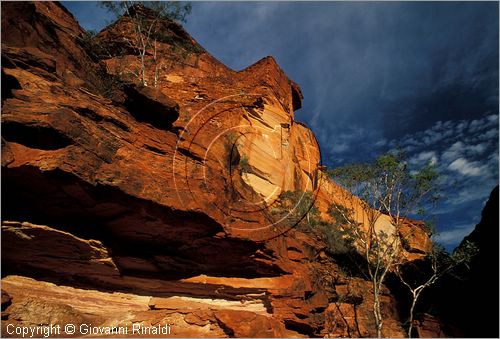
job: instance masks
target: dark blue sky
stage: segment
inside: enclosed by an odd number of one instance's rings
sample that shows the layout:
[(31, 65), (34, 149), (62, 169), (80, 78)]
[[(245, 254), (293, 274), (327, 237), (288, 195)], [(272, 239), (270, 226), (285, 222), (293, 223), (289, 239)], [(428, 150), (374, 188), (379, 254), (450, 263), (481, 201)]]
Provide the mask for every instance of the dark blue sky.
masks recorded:
[[(483, 205), (493, 187), (498, 184), (498, 2), (194, 2), (192, 12), (185, 26), (188, 32), (214, 56), (233, 69), (240, 70), (268, 55), (273, 55), (289, 77), (300, 85), (304, 94), (303, 108), (296, 113), (296, 119), (306, 122), (316, 134), (320, 143), (324, 163), (330, 166), (369, 159), (400, 144), (409, 152), (411, 164), (418, 166), (428, 161), (435, 162), (441, 173), (445, 197), (436, 210), (440, 240), (447, 248), (451, 248), (470, 232), (479, 219)], [(93, 2), (62, 2), (86, 29), (99, 30), (112, 18)]]

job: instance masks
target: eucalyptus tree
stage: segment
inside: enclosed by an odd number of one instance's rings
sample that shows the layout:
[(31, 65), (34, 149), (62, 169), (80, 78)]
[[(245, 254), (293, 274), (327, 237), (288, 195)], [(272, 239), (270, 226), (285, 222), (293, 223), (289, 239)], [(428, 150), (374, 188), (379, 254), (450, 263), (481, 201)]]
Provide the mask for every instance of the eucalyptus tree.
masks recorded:
[(343, 188), (337, 198), (337, 202), (330, 207), (330, 214), (342, 225), (364, 257), (366, 266), (365, 270), (371, 283), (374, 300), (373, 309), (375, 328), (378, 337), (382, 336), (383, 320), (380, 297), (384, 282), (388, 274), (396, 270), (405, 260), (404, 246), (406, 240), (402, 231), (403, 226), (418, 227), (410, 222), (411, 218), (424, 213), (426, 207), (435, 202), (438, 197), (436, 181), (439, 176), (431, 163), (418, 169), (410, 169), (402, 151), (384, 154), (372, 162), (346, 165), (329, 171), (330, 176)]
[(141, 85), (148, 86), (148, 66), (147, 57), (151, 56), (153, 67), (153, 86), (157, 87), (161, 70), (164, 66), (159, 55), (159, 42), (167, 40), (169, 35), (165, 26), (162, 22), (163, 19), (179, 22), (183, 22), (191, 11), (191, 3), (176, 1), (104, 1), (100, 4), (118, 18), (125, 14), (130, 18), (132, 25), (132, 34), (123, 36), (122, 39), (139, 59), (139, 69), (131, 72), (139, 81)]

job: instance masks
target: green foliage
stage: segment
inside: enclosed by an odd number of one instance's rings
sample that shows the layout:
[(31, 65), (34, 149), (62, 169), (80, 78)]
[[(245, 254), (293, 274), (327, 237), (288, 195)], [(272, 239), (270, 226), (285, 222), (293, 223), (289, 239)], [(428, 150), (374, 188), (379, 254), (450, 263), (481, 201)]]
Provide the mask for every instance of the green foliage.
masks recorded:
[(433, 249), (424, 260), (403, 263), (397, 266), (395, 272), (399, 279), (408, 289), (411, 294), (412, 300), (409, 310), (408, 325), (407, 331), (408, 337), (411, 337), (414, 323), (415, 306), (422, 292), (434, 284), (445, 275), (450, 275), (460, 280), (465, 271), (469, 269), (468, 265), (470, 261), (478, 252), (477, 246), (472, 242), (468, 241), (464, 241), (450, 256), (441, 245), (434, 244)]
[(190, 2), (172, 1), (102, 1), (100, 5), (106, 9), (117, 17), (123, 16), (127, 12), (136, 18), (140, 18), (142, 14), (137, 8), (143, 7), (150, 10), (158, 16), (158, 18), (166, 19), (181, 22), (185, 22), (187, 17), (191, 12), (192, 7)]
[(340, 225), (351, 225), (360, 226), (360, 224), (354, 220), (353, 211), (353, 210), (343, 205), (335, 203), (333, 203), (333, 204), (329, 206), (328, 212), (331, 217)]
[(415, 187), (421, 192), (425, 192), (432, 189), (432, 184), (438, 179), (438, 174), (434, 166), (430, 164), (427, 165), (414, 174), (413, 173), (412, 178), (415, 182)]
[(430, 163), (419, 169), (410, 169), (406, 160), (404, 152), (396, 151), (397, 152), (384, 154), (371, 163), (362, 163), (343, 166), (329, 171), (329, 175), (340, 185), (363, 200), (373, 209), (391, 215), (400, 215), (408, 216), (420, 214), (424, 214), (425, 210), (435, 204), (439, 197), (437, 185), (438, 174), (435, 167)]
[(240, 158), (239, 165), (240, 171), (243, 173), (252, 173), (252, 169), (250, 165), (249, 164), (249, 159), (247, 155), (242, 155)]
[[(150, 82), (154, 87), (158, 87), (161, 72), (176, 63), (185, 60), (191, 53), (199, 53), (202, 49), (190, 39), (186, 32), (177, 24), (172, 22), (183, 22), (191, 11), (191, 3), (176, 1), (105, 1), (100, 4), (117, 17), (124, 15), (130, 18), (133, 30), (130, 34), (124, 35), (120, 41), (109, 42), (108, 50), (113, 50), (109, 54), (115, 56), (122, 56), (126, 54), (131, 54), (136, 56), (140, 64), (135, 70), (129, 69), (128, 74), (134, 75), (142, 85), (147, 86)], [(172, 53), (165, 52), (165, 47), (161, 46), (158, 42), (168, 43)]]
[[(405, 219), (418, 215), (424, 215), (426, 210), (436, 202), (438, 197), (436, 181), (438, 176), (436, 170), (430, 163), (420, 169), (410, 169), (404, 152), (400, 150), (382, 155), (372, 162), (348, 165), (329, 171), (332, 178), (348, 191), (344, 194), (340, 194), (349, 206), (358, 206), (362, 212), (357, 220), (364, 220), (365, 224), (358, 223), (354, 217), (355, 211), (340, 205), (332, 205), (330, 213), (343, 227), (355, 243), (359, 246), (366, 261), (366, 271), (371, 281), (374, 295), (373, 311), (375, 320), (375, 328), (379, 338), (382, 334), (383, 316), (379, 296), (383, 283), (389, 271), (394, 268), (398, 269), (405, 260), (401, 249), (407, 247), (406, 240), (400, 231)], [(384, 214), (388, 216), (394, 228), (389, 234), (376, 227), (377, 220)], [(400, 274), (401, 280), (412, 292), (421, 290), (437, 279), (437, 270), (436, 261), (433, 261), (433, 273), (427, 282), (414, 290), (404, 279)], [(414, 303), (419, 298), (414, 292)], [(413, 304), (410, 318), (413, 319)], [(361, 200), (357, 200), (353, 197), (358, 196)]]
[(334, 221), (336, 228), (342, 230), (344, 237), (346, 243), (350, 249), (354, 249), (354, 243), (355, 239), (366, 236), (361, 223), (357, 222), (354, 218), (353, 211), (345, 206), (340, 204), (333, 203), (333, 204), (329, 206), (328, 213)]
[(118, 96), (123, 87), (122, 81), (117, 77), (108, 73), (105, 65), (99, 61), (102, 56), (109, 56), (107, 48), (103, 46), (97, 38), (95, 31), (86, 31), (79, 39), (82, 46), (91, 60), (83, 59), (82, 66), (83, 69), (87, 75), (88, 83), (87, 87), (92, 91), (94, 91), (104, 97), (115, 100)]
[(405, 262), (398, 266), (396, 272), (401, 280), (410, 286), (410, 288), (414, 289), (420, 285), (424, 285), (426, 281), (430, 281), (429, 285), (434, 283), (441, 276), (457, 265), (458, 261), (454, 259), (452, 255), (447, 252), (441, 244), (434, 243), (432, 249), (425, 257), (420, 260)]
[(238, 138), (234, 132), (228, 132), (226, 135), (227, 140), (231, 147), (233, 147), (235, 144)]
[(180, 54), (180, 59), (186, 59), (189, 55), (193, 54), (197, 55), (205, 50), (199, 45), (193, 42), (186, 37), (179, 37), (172, 33), (169, 26), (159, 26), (158, 29), (152, 36), (156, 41), (168, 44), (176, 54)]
[[(367, 224), (364, 228), (355, 218), (353, 210), (341, 204), (331, 204), (329, 214), (341, 225), (348, 236), (354, 241), (359, 241), (364, 248), (367, 264), (385, 267), (395, 264), (399, 260), (397, 254), (400, 245), (405, 248), (406, 241), (397, 230), (406, 218), (425, 214), (427, 209), (438, 199), (436, 184), (438, 175), (435, 169), (430, 163), (420, 169), (409, 169), (404, 152), (399, 150), (395, 152), (382, 155), (372, 162), (352, 164), (337, 168), (328, 172), (333, 179), (348, 191), (343, 197), (349, 203), (359, 204), (362, 211), (368, 216)], [(374, 228), (377, 220), (383, 214), (388, 215), (396, 230), (394, 234), (390, 235)], [(433, 234), (433, 226), (428, 222), (425, 230), (429, 236)], [(353, 198), (349, 193), (359, 197), (362, 201), (355, 202)]]
[(314, 203), (315, 196), (310, 191), (286, 191), (281, 194), (272, 210), (273, 214), (279, 218), (285, 218), (285, 222), (290, 226), (294, 226), (305, 232), (311, 233), (325, 242), (328, 251), (333, 254), (345, 253), (351, 250), (351, 243), (345, 233), (337, 224), (333, 224), (322, 219), (318, 210)]
[[(199, 45), (195, 44), (186, 36), (178, 37), (174, 31), (184, 36), (183, 32), (175, 25), (168, 24), (168, 21), (185, 22), (187, 17), (191, 11), (191, 4), (188, 2), (174, 1), (103, 1), (100, 5), (118, 18), (123, 15), (128, 15), (132, 20), (134, 24), (134, 33), (138, 35), (142, 35), (144, 39), (139, 39), (133, 43), (139, 45), (137, 48), (153, 48), (152, 44), (156, 41), (166, 43), (172, 46), (173, 50), (182, 50), (181, 54), (184, 53), (183, 58), (192, 53), (198, 53), (203, 50)], [(167, 20), (166, 24), (160, 20)]]
[(455, 267), (456, 265), (464, 264), (467, 268), (472, 258), (479, 253), (479, 249), (477, 245), (473, 242), (466, 240), (455, 249), (451, 255), (451, 259)]
[(436, 223), (433, 219), (429, 219), (424, 221), (423, 228), (424, 232), (430, 237), (432, 237), (437, 232)]
[(318, 228), (321, 232), (326, 243), (328, 251), (333, 254), (346, 254), (350, 253), (354, 250), (353, 247), (352, 238), (348, 236), (346, 231), (336, 225), (331, 223), (321, 222)]
[(98, 32), (93, 30), (89, 30), (84, 32), (82, 38), (81, 36), (80, 41), (84, 49), (94, 62), (98, 62), (103, 59), (112, 58), (116, 56), (122, 56), (126, 54), (127, 50), (127, 46), (124, 46), (122, 42), (116, 41), (106, 41), (105, 43), (100, 40), (98, 36)]
[(279, 200), (286, 208), (291, 214), (291, 216), (295, 216), (301, 218), (307, 214), (311, 216), (318, 216), (318, 211), (314, 204), (314, 197), (311, 192), (307, 191), (306, 192), (300, 191), (285, 191), (280, 194)]
[(98, 93), (104, 97), (110, 99), (119, 101), (118, 97), (120, 93), (123, 89), (123, 82), (116, 76), (108, 74), (104, 66), (99, 64), (99, 69), (95, 74), (93, 83)]

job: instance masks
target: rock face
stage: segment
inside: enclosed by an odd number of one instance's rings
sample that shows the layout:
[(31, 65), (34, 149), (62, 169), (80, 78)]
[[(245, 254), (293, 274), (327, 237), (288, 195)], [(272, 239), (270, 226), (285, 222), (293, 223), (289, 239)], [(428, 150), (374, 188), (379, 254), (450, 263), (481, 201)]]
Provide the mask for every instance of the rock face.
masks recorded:
[[(499, 261), (498, 257), (499, 247), (498, 241), (499, 231), (499, 189), (497, 185), (493, 190), (482, 212), (481, 221), (469, 235), (465, 237), (459, 247), (464, 245), (465, 241), (474, 242), (479, 252), (470, 260), (469, 269), (458, 267), (454, 275), (460, 278), (450, 277), (442, 281), (435, 289), (430, 297), (441, 296), (436, 302), (435, 308), (444, 321), (455, 326), (451, 332), (454, 336), (475, 337), (499, 337), (499, 312), (498, 308), (499, 286)], [(457, 299), (457, 295), (462, 296)]]
[[(464, 241), (472, 241), (478, 246), (479, 250), (478, 254), (472, 260), (470, 264), (470, 280), (465, 285), (463, 289), (465, 297), (463, 309), (476, 310), (463, 322), (473, 324), (464, 328), (464, 332), (465, 336), (499, 337), (499, 317), (498, 302), (494, 303), (493, 301), (498, 301), (499, 297), (499, 245), (498, 241), (499, 235), (499, 188), (497, 185), (493, 190), (482, 212), (482, 217), (480, 222), (475, 228), (471, 234), (464, 238)], [(492, 303), (490, 308), (484, 306), (484, 300), (491, 300)]]
[[(239, 72), (232, 71), (203, 50), (179, 25), (168, 21), (161, 22), (169, 33), (164, 42), (158, 42), (161, 68), (156, 87), (122, 86), (120, 81), (133, 82), (138, 57), (121, 45), (120, 35), (133, 33), (130, 17), (125, 16), (96, 36), (100, 46), (110, 46), (106, 54), (89, 48), (82, 29), (65, 7), (53, 2), (2, 3), (2, 220), (2, 335), (9, 336), (6, 325), (87, 324), (132, 329), (134, 324), (149, 326), (170, 324), (173, 336), (232, 336), (255, 337), (374, 335), (367, 281), (360, 278), (348, 280), (333, 258), (325, 252), (325, 244), (314, 235), (294, 228), (294, 224), (271, 213), (278, 197), (283, 191), (313, 191), (319, 208), (324, 214), (338, 187), (319, 173), (320, 151), (313, 133), (304, 125), (295, 121), (294, 110), (301, 107), (302, 94), (298, 85), (289, 79), (270, 56)], [(403, 333), (390, 292), (386, 290), (381, 300), (387, 317), (386, 335), (402, 337)], [(427, 237), (417, 235), (410, 253), (425, 253)], [(330, 284), (320, 284), (317, 275), (320, 270), (329, 271)], [(147, 72), (148, 83), (155, 75)]]
[(173, 122), (177, 120), (179, 116), (179, 105), (174, 101), (157, 89), (150, 87), (132, 85), (125, 87), (125, 92), (127, 95), (127, 100), (126, 104), (129, 111), (137, 120), (147, 122), (160, 129), (170, 129)]

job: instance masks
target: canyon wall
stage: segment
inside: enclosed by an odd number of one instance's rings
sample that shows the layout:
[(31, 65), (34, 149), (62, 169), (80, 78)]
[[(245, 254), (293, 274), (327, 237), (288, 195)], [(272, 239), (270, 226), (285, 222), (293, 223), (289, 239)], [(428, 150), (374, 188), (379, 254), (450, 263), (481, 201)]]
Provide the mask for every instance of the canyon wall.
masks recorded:
[[(171, 324), (172, 336), (199, 337), (374, 336), (370, 283), (363, 278), (347, 276), (326, 247), (325, 242), (312, 233), (294, 227), (303, 215), (292, 221), (273, 212), (281, 193), (310, 191), (324, 217), (330, 203), (340, 200), (342, 190), (322, 173), (319, 145), (310, 129), (295, 120), (294, 112), (301, 107), (302, 93), (270, 56), (236, 73), (207, 53), (179, 24), (166, 20), (162, 22), (169, 38), (158, 44), (160, 71), (155, 81), (152, 65), (148, 64), (147, 86), (136, 85), (137, 56), (127, 49), (123, 36), (132, 38), (131, 19), (125, 15), (90, 40), (72, 15), (61, 4), (50, 2), (2, 3), (2, 336), (10, 336), (7, 325), (74, 324), (132, 328), (135, 323), (147, 326)], [(387, 288), (382, 294), (385, 336), (404, 336), (395, 301)], [(422, 230), (413, 236), (408, 252), (417, 257), (425, 254), (430, 244)], [(382, 217), (378, 228), (390, 227), (388, 220)]]

